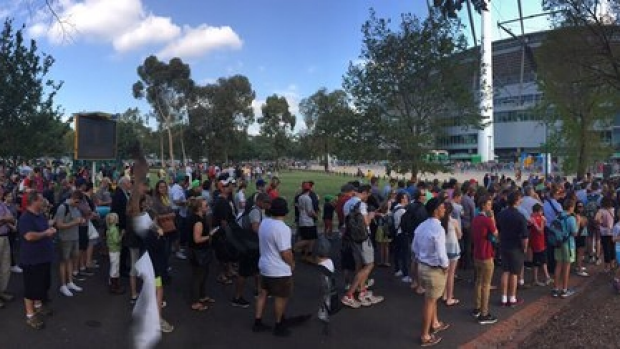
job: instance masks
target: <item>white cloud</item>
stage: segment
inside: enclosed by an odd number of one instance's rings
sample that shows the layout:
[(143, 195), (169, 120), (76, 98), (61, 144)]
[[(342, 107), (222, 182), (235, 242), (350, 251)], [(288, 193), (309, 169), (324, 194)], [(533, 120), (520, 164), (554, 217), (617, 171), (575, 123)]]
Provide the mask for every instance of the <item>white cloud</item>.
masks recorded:
[(238, 49), (242, 47), (242, 42), (237, 33), (229, 26), (217, 27), (201, 24), (196, 27), (184, 26), (174, 23), (170, 17), (159, 16), (148, 12), (142, 0), (58, 0), (53, 6), (61, 21), (55, 20), (48, 9), (42, 9), (36, 13), (28, 27), (30, 35), (35, 38), (45, 37), (53, 44), (59, 45), (82, 41), (111, 44), (116, 52), (121, 53), (159, 44), (161, 48), (160, 54), (166, 58), (177, 56), (184, 58), (192, 58), (204, 55), (215, 49), (226, 48)]
[[(299, 95), (297, 85), (291, 83), (286, 89), (282, 90), (277, 90), (272, 93), (285, 97), (289, 105), (289, 110), (292, 114), (296, 116), (296, 124), (294, 132), (298, 132), (301, 130), (306, 128), (305, 122), (299, 112), (299, 103), (301, 99)], [(261, 118), (262, 114), (261, 106), (265, 103), (265, 99), (255, 99), (252, 103), (252, 107), (254, 111), (255, 119)], [(248, 131), (251, 134), (258, 134), (260, 131), (259, 125), (256, 123), (251, 125)]]
[(170, 18), (166, 17), (159, 17), (150, 15), (137, 26), (131, 30), (124, 33), (119, 37), (113, 40), (113, 46), (118, 51), (127, 51), (141, 47), (150, 44), (167, 42), (177, 37), (181, 34), (181, 30), (177, 25), (173, 24)]
[(230, 26), (218, 27), (214, 27), (203, 24), (196, 28), (184, 27), (183, 32), (183, 36), (168, 44), (164, 49), (159, 52), (160, 56), (168, 58), (178, 56), (186, 58), (192, 57), (198, 57), (216, 49), (225, 48), (240, 49), (242, 45), (242, 41)]

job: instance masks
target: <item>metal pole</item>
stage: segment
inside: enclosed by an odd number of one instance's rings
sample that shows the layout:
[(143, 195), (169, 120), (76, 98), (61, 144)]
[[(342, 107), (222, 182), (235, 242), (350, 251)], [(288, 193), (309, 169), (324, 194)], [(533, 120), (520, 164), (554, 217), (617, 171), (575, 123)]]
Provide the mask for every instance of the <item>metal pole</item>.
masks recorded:
[[(493, 161), (495, 157), (494, 153), (493, 106), (493, 94), (492, 39), (492, 23), (491, 12), (483, 10), (481, 14), (482, 29), (481, 42), (481, 62), (480, 85), (480, 109), (482, 117), (482, 122), (486, 125), (478, 134), (478, 153), (481, 157), (482, 162)], [(484, 0), (489, 8), (490, 0)]]

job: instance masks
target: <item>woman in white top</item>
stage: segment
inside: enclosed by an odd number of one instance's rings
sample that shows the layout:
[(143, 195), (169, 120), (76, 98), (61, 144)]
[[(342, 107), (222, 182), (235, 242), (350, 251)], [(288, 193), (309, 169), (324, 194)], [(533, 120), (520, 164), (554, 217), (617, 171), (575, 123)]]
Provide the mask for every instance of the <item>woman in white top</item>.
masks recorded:
[(601, 207), (598, 211), (595, 217), (596, 222), (599, 224), (600, 228), (601, 243), (605, 266), (605, 272), (610, 272), (615, 255), (612, 230), (614, 223), (614, 214), (613, 201), (608, 197), (604, 197), (601, 201)]
[(460, 257), (461, 249), (460, 251), (459, 241), (462, 236), (461, 228), (457, 220), (452, 217), (453, 207), (451, 203), (445, 203), (446, 207), (446, 212), (444, 217), (442, 220), (442, 225), (446, 232), (446, 250), (449, 261), (446, 286), (443, 296), (443, 300), (447, 306), (453, 306), (459, 304), (459, 300), (454, 298), (454, 282), (456, 266)]

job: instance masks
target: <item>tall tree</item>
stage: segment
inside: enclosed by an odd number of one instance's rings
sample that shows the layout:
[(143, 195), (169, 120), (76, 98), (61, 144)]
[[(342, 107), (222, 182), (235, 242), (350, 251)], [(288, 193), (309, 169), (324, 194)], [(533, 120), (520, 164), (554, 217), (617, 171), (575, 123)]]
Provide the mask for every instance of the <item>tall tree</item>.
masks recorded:
[(195, 87), (191, 105), (188, 109), (191, 129), (194, 137), (206, 145), (209, 161), (214, 162), (221, 161), (228, 162), (230, 156), (234, 154), (239, 148), (240, 143), (247, 135), (247, 128), (254, 120), (254, 113), (252, 107), (252, 102), (255, 98), (255, 94), (247, 77), (240, 75), (225, 78), (219, 78), (216, 83)]
[(134, 98), (140, 99), (145, 98), (152, 108), (159, 124), (168, 134), (169, 154), (171, 163), (174, 164), (174, 145), (172, 127), (177, 123), (183, 120), (183, 113), (185, 113), (188, 101), (189, 95), (192, 90), (194, 83), (190, 76), (191, 74), (190, 67), (179, 58), (173, 58), (167, 63), (161, 61), (155, 56), (151, 55), (145, 59), (144, 63), (137, 68), (137, 72), (140, 80), (133, 84), (132, 92), (133, 91)]
[(145, 118), (140, 112), (139, 108), (129, 108), (121, 114), (117, 122), (117, 135), (118, 157), (121, 159), (130, 159), (132, 148), (135, 144), (136, 141), (139, 141), (147, 155), (157, 154), (159, 142), (154, 136), (153, 132), (145, 123)]
[(275, 161), (276, 170), (279, 170), (279, 160), (289, 146), (292, 133), (296, 123), (296, 117), (290, 112), (288, 103), (285, 97), (274, 94), (266, 99), (266, 102), (261, 106), (262, 116), (257, 120), (261, 127), (260, 131), (262, 135), (269, 139), (273, 150)]
[(588, 48), (590, 58), (583, 67), (599, 78), (600, 82), (608, 84), (620, 91), (620, 39), (620, 3), (616, 0), (542, 0), (543, 9), (549, 11), (551, 23), (556, 27), (569, 27), (584, 28), (585, 30), (572, 32), (575, 36), (570, 39), (579, 41)]
[(340, 155), (342, 142), (344, 135), (351, 132), (351, 128), (357, 124), (353, 121), (354, 114), (349, 105), (350, 100), (346, 93), (342, 90), (335, 90), (330, 92), (325, 88), (321, 88), (317, 92), (301, 101), (299, 107), (307, 128), (307, 136), (306, 140), (310, 141), (311, 149), (307, 149), (308, 153), (314, 153), (322, 157), (325, 171), (329, 171), (329, 155)]
[(436, 172), (444, 169), (443, 165), (426, 161), (427, 157), (446, 134), (446, 126), (457, 124), (462, 128), (480, 128), (481, 116), (468, 83), (470, 67), (463, 58), (463, 53), (467, 48), (465, 37), (460, 32), (461, 26), (457, 21), (446, 19), (434, 10), (424, 21), (412, 14), (402, 14), (399, 26), (394, 29), (389, 20), (379, 18), (372, 9), (369, 20), (362, 26), (363, 38), (362, 50), (359, 57), (365, 64), (350, 64), (344, 80), (344, 87), (352, 97), (357, 112), (365, 116), (374, 116), (380, 119), (377, 125), (380, 133), (373, 144), (389, 151), (388, 157), (395, 171), (401, 173), (410, 172), (413, 178), (420, 172)]
[(545, 98), (538, 107), (551, 133), (547, 146), (555, 154), (562, 156), (564, 160), (563, 167), (565, 171), (574, 172), (581, 178), (593, 162), (607, 157), (612, 153), (603, 131), (609, 129), (617, 112), (620, 108), (620, 98), (616, 90), (608, 84), (601, 84), (598, 75), (588, 67), (597, 59), (590, 54), (589, 42), (579, 39), (584, 37), (579, 33), (588, 30), (583, 27), (567, 27), (549, 33), (536, 53), (538, 64), (538, 84)]
[(55, 95), (62, 86), (62, 82), (55, 82), (47, 77), (50, 69), (54, 63), (54, 58), (49, 55), (39, 53), (35, 40), (25, 41), (23, 35), (24, 27), (17, 30), (13, 29), (11, 20), (6, 18), (0, 37), (0, 157), (14, 157), (19, 156), (27, 158), (38, 157), (44, 155), (58, 155), (66, 152), (63, 142), (58, 142), (70, 129), (69, 125), (62, 122), (60, 108), (54, 104)]

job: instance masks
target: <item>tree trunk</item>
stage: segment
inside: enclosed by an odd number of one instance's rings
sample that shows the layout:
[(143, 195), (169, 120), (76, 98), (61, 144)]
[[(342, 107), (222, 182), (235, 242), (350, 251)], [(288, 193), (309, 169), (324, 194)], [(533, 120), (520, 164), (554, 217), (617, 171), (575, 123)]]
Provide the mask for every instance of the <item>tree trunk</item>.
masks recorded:
[(185, 164), (187, 164), (187, 158), (184, 144), (184, 140), (183, 125), (181, 125), (180, 128), (181, 146), (182, 150), (183, 162)]
[(324, 168), (326, 173), (330, 172), (329, 171), (329, 145), (327, 139), (324, 144), (325, 152)]
[(410, 181), (415, 182), (417, 182), (417, 175), (419, 171), (418, 166), (416, 165), (412, 165), (411, 170), (411, 172)]
[(587, 129), (584, 124), (585, 124), (583, 116), (580, 116), (581, 122), (582, 127), (580, 127), (580, 137), (578, 153), (576, 167), (577, 177), (582, 179), (585, 174), (587, 165), (586, 159), (587, 153), (586, 146), (587, 148), (586, 142), (588, 142), (588, 133)]
[(161, 128), (159, 133), (160, 139), (160, 152), (161, 156), (160, 160), (162, 167), (163, 168), (165, 169), (166, 168), (165, 164), (164, 153), (164, 141), (163, 132), (163, 128)]
[(168, 118), (166, 121), (166, 127), (168, 135), (169, 147), (169, 152), (171, 164), (174, 168), (175, 167), (174, 156), (173, 143), (173, 139), (172, 130), (170, 126), (170, 122)]

